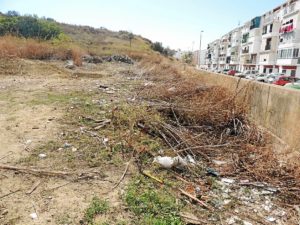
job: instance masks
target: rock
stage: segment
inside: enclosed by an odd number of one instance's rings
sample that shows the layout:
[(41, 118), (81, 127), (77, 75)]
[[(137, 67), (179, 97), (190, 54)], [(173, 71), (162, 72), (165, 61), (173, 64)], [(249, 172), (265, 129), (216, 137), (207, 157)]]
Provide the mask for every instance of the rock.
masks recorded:
[(83, 61), (87, 63), (91, 63), (96, 64), (103, 63), (103, 59), (102, 61), (101, 57), (98, 56), (84, 55), (82, 58)]
[(110, 62), (118, 62), (130, 64), (134, 64), (133, 60), (127, 56), (125, 55), (111, 55), (113, 56), (103, 57), (102, 59), (103, 61)]

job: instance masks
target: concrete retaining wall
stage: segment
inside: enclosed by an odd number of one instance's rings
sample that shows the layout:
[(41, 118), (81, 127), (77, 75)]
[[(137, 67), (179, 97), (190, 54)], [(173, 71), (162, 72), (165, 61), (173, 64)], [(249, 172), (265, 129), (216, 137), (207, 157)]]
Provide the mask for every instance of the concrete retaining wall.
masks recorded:
[(201, 75), (205, 83), (218, 85), (229, 88), (231, 90), (242, 90), (242, 93), (247, 95), (249, 99), (250, 109), (250, 116), (257, 124), (262, 126), (284, 141), (287, 145), (295, 151), (300, 152), (300, 91), (273, 85), (261, 83), (224, 75), (204, 72)]

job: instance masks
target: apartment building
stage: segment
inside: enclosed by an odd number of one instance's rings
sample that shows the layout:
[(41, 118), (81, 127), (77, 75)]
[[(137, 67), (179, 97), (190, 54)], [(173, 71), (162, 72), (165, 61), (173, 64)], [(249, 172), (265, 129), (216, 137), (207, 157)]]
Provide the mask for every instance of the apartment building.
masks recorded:
[(240, 62), (240, 49), (241, 33), (241, 29), (240, 27), (231, 31), (228, 35), (228, 39), (229, 43), (227, 49), (227, 53), (226, 60), (228, 67), (227, 65), (227, 69), (238, 70), (240, 70), (239, 65), (240, 65), (239, 60)]
[(215, 41), (209, 44), (207, 48), (206, 56), (206, 60), (207, 68), (211, 70), (217, 70), (219, 65), (219, 44), (220, 40), (215, 40)]
[[(212, 68), (217, 70), (232, 69), (241, 71), (250, 70), (255, 70), (266, 74), (274, 72), (279, 72), (287, 75), (300, 77), (300, 57), (299, 53), (300, 45), (300, 0), (288, 0), (283, 4), (271, 10), (260, 16), (254, 18), (237, 28), (224, 35), (217, 41), (212, 42), (208, 45), (208, 49), (206, 63), (208, 64), (208, 68)], [(218, 48), (218, 54), (212, 54), (212, 52), (216, 53), (216, 48)], [(214, 66), (213, 66), (212, 57), (214, 60)]]

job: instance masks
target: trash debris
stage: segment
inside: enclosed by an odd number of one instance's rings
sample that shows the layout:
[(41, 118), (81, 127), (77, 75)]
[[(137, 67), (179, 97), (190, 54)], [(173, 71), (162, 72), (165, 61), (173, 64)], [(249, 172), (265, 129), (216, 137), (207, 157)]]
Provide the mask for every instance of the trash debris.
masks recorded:
[(187, 224), (200, 225), (205, 223), (199, 219), (199, 218), (192, 214), (187, 212), (183, 212), (185, 213), (180, 213), (180, 216), (185, 223)]
[(30, 216), (33, 220), (37, 219), (38, 217), (36, 213), (31, 213)]
[(175, 92), (176, 90), (176, 88), (174, 87), (169, 88), (167, 91), (170, 92)]
[(48, 156), (45, 154), (41, 153), (40, 155), (39, 153), (39, 158), (42, 159), (46, 158)]
[(195, 165), (195, 160), (190, 156), (183, 159), (182, 157), (178, 156), (174, 157), (170, 157), (164, 156), (165, 157), (160, 156), (156, 156), (158, 157), (155, 157), (153, 163), (157, 163), (162, 167), (166, 169), (170, 169), (176, 167), (185, 167), (190, 164), (191, 165)]
[(77, 148), (73, 147), (72, 148), (72, 152), (76, 152), (77, 150)]
[(69, 148), (73, 146), (72, 145), (66, 142), (63, 147), (65, 148)]
[(106, 145), (108, 143), (109, 139), (107, 138), (103, 138), (103, 144)]
[(224, 165), (228, 163), (227, 161), (213, 160), (212, 161), (213, 163), (219, 166)]
[(222, 177), (221, 181), (228, 184), (233, 184), (235, 181), (233, 179), (223, 178)]
[(211, 168), (207, 168), (207, 175), (215, 177), (219, 177), (219, 174), (215, 169)]
[(75, 66), (73, 61), (72, 60), (68, 60), (66, 63), (65, 68), (69, 69), (74, 70), (76, 66)]
[(32, 142), (32, 140), (28, 139), (30, 140), (26, 140), (25, 144), (28, 145), (30, 145)]
[(277, 219), (271, 216), (270, 216), (265, 219), (270, 222), (275, 222)]

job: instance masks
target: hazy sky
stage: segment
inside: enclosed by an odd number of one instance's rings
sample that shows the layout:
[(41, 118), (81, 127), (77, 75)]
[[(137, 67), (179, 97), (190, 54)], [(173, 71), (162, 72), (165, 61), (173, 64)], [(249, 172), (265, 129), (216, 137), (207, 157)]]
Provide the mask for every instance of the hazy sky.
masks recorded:
[(239, 22), (243, 23), (274, 8), (278, 5), (284, 2), (284, 0), (97, 0), (0, 0), (0, 12), (6, 12), (9, 10), (15, 10), (23, 14), (35, 14), (53, 18), (58, 21), (74, 24), (89, 25), (95, 27), (105, 27), (112, 30), (129, 30), (136, 34), (140, 34), (154, 41), (160, 41), (165, 45), (175, 49), (180, 48), (185, 50), (195, 48), (199, 49), (199, 36), (200, 30), (204, 30), (203, 37), (203, 49), (210, 42), (224, 34), (237, 26)]

